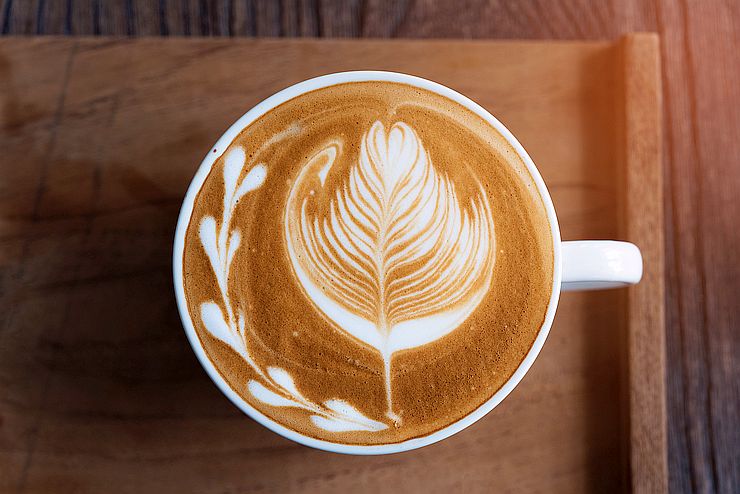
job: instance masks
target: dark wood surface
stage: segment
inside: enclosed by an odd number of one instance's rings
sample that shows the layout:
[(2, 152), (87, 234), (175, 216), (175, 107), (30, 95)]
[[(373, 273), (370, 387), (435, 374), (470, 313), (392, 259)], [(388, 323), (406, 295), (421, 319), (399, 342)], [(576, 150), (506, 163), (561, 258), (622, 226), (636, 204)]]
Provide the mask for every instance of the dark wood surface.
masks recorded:
[(515, 2), (349, 1), (201, 1), (3, 0), (0, 12), (0, 30), (5, 34), (64, 34), (402, 37), (566, 39), (611, 39), (630, 31), (652, 31), (660, 33), (664, 100), (664, 173), (665, 195), (668, 424), (670, 488), (672, 492), (738, 492), (740, 488), (740, 371), (736, 351), (740, 337), (740, 312), (737, 295), (740, 290), (740, 203), (737, 199), (740, 188), (740, 69), (736, 56), (740, 41), (740, 2), (732, 0), (678, 1), (659, 0), (565, 1), (524, 0)]

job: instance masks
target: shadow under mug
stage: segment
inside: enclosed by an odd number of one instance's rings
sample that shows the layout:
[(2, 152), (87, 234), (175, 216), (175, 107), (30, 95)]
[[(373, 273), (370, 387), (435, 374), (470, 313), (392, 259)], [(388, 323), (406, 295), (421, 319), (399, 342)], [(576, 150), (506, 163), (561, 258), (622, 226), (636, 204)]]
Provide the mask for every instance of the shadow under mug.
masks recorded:
[[(173, 262), (174, 285), (179, 312), (189, 341), (200, 362), (212, 380), (233, 403), (251, 418), (271, 430), (289, 439), (307, 446), (338, 453), (365, 455), (387, 454), (407, 451), (438, 442), (468, 427), (496, 407), (520, 382), (542, 349), (553, 321), (561, 291), (598, 289), (620, 287), (637, 283), (642, 275), (642, 259), (639, 249), (631, 243), (605, 240), (561, 242), (557, 219), (550, 195), (540, 174), (530, 157), (509, 130), (481, 106), (457, 92), (440, 84), (406, 74), (378, 71), (353, 71), (326, 75), (307, 80), (286, 88), (261, 102), (236, 121), (221, 137), (200, 165), (186, 193), (177, 224), (174, 243)], [(509, 142), (524, 162), (536, 185), (545, 206), (553, 241), (553, 286), (544, 321), (532, 346), (510, 378), (494, 395), (472, 412), (461, 419), (431, 434), (397, 443), (378, 445), (351, 445), (316, 439), (284, 427), (253, 407), (238, 395), (220, 375), (206, 354), (195, 331), (187, 306), (183, 284), (183, 252), (185, 235), (193, 210), (195, 198), (214, 163), (243, 129), (277, 106), (302, 94), (318, 89), (344, 83), (363, 81), (384, 81), (401, 83), (421, 88), (441, 95), (467, 108), (489, 123)]]

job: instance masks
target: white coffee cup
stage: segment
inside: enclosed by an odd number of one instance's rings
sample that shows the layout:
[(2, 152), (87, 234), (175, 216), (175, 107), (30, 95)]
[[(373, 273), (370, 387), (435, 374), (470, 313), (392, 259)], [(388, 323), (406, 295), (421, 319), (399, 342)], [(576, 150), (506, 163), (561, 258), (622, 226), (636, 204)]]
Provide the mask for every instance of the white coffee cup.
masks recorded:
[[(387, 454), (407, 451), (438, 442), (468, 427), (496, 407), (518, 384), (532, 365), (543, 346), (552, 324), (561, 291), (598, 289), (627, 286), (638, 282), (642, 274), (642, 259), (639, 249), (631, 243), (605, 240), (561, 242), (557, 219), (550, 195), (533, 161), (513, 135), (490, 113), (468, 98), (442, 85), (417, 77), (398, 73), (375, 71), (355, 71), (325, 75), (296, 84), (277, 93), (258, 104), (239, 119), (224, 133), (202, 162), (189, 187), (183, 202), (176, 229), (173, 258), (174, 287), (179, 311), (189, 341), (200, 362), (212, 380), (233, 403), (254, 420), (280, 435), (307, 446), (339, 453), (364, 455)], [(201, 345), (188, 311), (183, 284), (183, 251), (185, 235), (193, 210), (195, 198), (212, 166), (244, 128), (277, 106), (304, 93), (337, 84), (362, 81), (385, 81), (403, 83), (438, 93), (466, 107), (488, 122), (510, 143), (525, 163), (536, 185), (544, 203), (550, 225), (553, 242), (553, 286), (545, 319), (531, 348), (511, 377), (491, 398), (465, 417), (429, 435), (392, 444), (380, 445), (350, 445), (315, 439), (284, 427), (253, 407), (236, 393), (219, 374)]]

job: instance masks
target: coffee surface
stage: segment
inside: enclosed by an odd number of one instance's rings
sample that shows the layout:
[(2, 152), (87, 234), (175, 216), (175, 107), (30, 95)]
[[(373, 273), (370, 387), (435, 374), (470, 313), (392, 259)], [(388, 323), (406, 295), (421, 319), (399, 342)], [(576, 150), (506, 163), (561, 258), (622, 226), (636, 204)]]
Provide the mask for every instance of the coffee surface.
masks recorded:
[(183, 263), (184, 285), (189, 313), (206, 354), (232, 389), (255, 408), (282, 425), (308, 436), (346, 444), (387, 444), (427, 435), (461, 419), (489, 399), (511, 376), (530, 349), (543, 322), (551, 293), (553, 270), (553, 242), (544, 206), (526, 166), (508, 142), (491, 126), (465, 107), (438, 94), (389, 81), (340, 84), (301, 95), (271, 110), (241, 132), (216, 161), (198, 194), (186, 234)]

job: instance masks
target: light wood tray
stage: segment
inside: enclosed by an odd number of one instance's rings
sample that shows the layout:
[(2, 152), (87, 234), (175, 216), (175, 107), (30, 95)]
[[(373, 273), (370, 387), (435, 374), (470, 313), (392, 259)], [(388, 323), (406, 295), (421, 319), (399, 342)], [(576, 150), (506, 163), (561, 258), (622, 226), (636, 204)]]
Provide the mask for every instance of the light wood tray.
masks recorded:
[[(7, 39), (0, 42), (0, 315), (0, 491), (51, 492), (430, 492), (547, 492), (666, 491), (666, 455), (664, 397), (662, 187), (660, 161), (660, 92), (657, 37), (635, 34), (618, 42), (284, 41)], [(180, 200), (199, 162), (224, 129), (251, 106), (281, 88), (311, 76), (347, 69), (382, 69), (406, 72), (441, 82), (471, 97), (497, 116), (523, 143), (540, 169), (554, 198), (564, 239), (617, 238), (637, 242), (646, 260), (643, 283), (629, 290), (564, 294), (548, 343), (522, 384), (492, 413), (462, 433), (422, 450), (384, 457), (350, 457), (316, 451), (292, 443), (255, 424), (226, 401), (199, 366), (186, 341), (176, 313), (170, 275), (171, 242)]]

